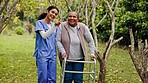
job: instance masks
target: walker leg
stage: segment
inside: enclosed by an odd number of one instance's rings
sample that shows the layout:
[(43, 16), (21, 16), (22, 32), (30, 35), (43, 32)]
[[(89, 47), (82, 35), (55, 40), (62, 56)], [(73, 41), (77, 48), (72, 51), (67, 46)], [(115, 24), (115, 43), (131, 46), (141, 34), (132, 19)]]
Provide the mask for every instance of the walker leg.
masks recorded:
[(66, 58), (64, 58), (64, 60), (62, 62), (62, 72), (61, 76), (60, 83), (64, 83), (65, 70), (66, 64)]
[(93, 77), (94, 82), (92, 83), (95, 83), (95, 79), (96, 73), (96, 60), (94, 58), (94, 75), (93, 73), (94, 77), (93, 75), (94, 79)]

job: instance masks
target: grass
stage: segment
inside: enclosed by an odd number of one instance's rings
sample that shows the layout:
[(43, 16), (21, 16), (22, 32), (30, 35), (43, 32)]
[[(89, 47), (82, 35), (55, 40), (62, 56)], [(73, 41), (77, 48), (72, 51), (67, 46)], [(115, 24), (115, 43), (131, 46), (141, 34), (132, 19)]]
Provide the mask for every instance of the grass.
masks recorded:
[[(37, 70), (35, 62), (35, 58), (33, 56), (35, 40), (32, 35), (22, 35), (24, 36), (14, 35), (12, 36), (0, 35), (0, 83), (37, 83)], [(127, 50), (125, 50), (115, 47), (114, 46), (111, 50), (110, 55), (108, 59), (107, 66), (106, 83), (142, 83), (133, 65)], [(59, 65), (59, 61), (57, 58), (57, 83), (60, 83), (60, 78), (61, 68)], [(101, 43), (99, 43), (99, 50), (101, 53), (104, 52), (105, 46), (105, 44)], [(99, 65), (98, 61), (97, 63), (97, 72), (96, 77), (98, 80)], [(89, 68), (84, 68), (87, 69)], [(85, 74), (84, 77), (85, 79)]]

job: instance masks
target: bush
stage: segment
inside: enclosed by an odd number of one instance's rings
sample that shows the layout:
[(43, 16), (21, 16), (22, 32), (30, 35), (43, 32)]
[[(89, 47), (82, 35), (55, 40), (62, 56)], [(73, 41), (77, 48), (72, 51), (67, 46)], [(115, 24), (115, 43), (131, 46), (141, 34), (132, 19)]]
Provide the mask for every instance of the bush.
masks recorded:
[(15, 31), (17, 35), (23, 35), (25, 30), (24, 31), (23, 27), (19, 26), (15, 28)]

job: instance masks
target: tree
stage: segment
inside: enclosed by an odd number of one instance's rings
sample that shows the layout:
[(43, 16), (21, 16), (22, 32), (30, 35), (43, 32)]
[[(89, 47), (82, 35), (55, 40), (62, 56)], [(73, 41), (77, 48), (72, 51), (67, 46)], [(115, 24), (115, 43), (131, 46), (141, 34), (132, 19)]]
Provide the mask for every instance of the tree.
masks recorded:
[(16, 6), (19, 1), (20, 0), (16, 0), (12, 2), (13, 1), (7, 0), (1, 0), (0, 2), (1, 6), (0, 11), (0, 34), (9, 23), (10, 21), (11, 23), (12, 19), (15, 15), (17, 11), (16, 8)]
[(135, 52), (135, 40), (132, 29), (129, 29), (131, 44), (130, 48), (131, 47), (130, 51), (129, 55), (130, 53), (131, 58), (136, 69), (138, 73), (138, 74), (140, 77), (143, 83), (148, 83), (148, 51), (147, 40), (145, 40), (145, 44), (141, 42), (143, 41), (139, 40), (138, 41), (138, 51), (139, 49), (138, 54)]
[(106, 3), (110, 12), (111, 13), (109, 13), (112, 20), (111, 29), (111, 34), (109, 38), (109, 40), (106, 47), (105, 52), (103, 54), (103, 58), (99, 52), (96, 52), (97, 57), (98, 55), (98, 60), (100, 64), (100, 70), (98, 78), (99, 76), (98, 81), (98, 83), (105, 83), (106, 68), (107, 61), (109, 56), (110, 51), (113, 45), (117, 43), (118, 42), (124, 38), (122, 37), (121, 37), (116, 40), (114, 39), (115, 31), (115, 14), (118, 4), (118, 0), (116, 1), (114, 0), (112, 3), (114, 4), (116, 2), (114, 9), (115, 10), (112, 9), (108, 1), (106, 1)]

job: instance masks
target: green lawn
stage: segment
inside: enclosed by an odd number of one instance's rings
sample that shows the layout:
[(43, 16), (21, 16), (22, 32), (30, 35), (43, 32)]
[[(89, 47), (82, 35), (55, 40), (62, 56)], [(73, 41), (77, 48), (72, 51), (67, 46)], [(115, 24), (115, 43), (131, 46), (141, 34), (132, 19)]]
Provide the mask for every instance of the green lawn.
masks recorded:
[[(25, 35), (21, 36), (17, 35), (10, 36), (0, 35), (0, 83), (37, 83), (37, 70), (35, 62), (35, 58), (33, 56), (34, 49), (35, 39), (33, 39), (33, 35)], [(115, 47), (111, 49), (111, 51), (110, 55), (108, 59), (107, 67), (106, 82), (109, 83), (142, 83), (133, 65), (127, 50), (125, 50), (118, 48)], [(61, 83), (59, 81), (60, 77), (60, 73), (61, 69), (59, 65), (59, 61), (57, 58), (57, 83)], [(99, 43), (99, 51), (102, 53), (104, 50), (105, 44)], [(99, 65), (97, 61), (97, 73), (96, 77), (98, 80), (98, 77)], [(85, 76), (84, 74), (84, 78), (85, 80)], [(84, 68), (87, 69), (89, 68)]]

